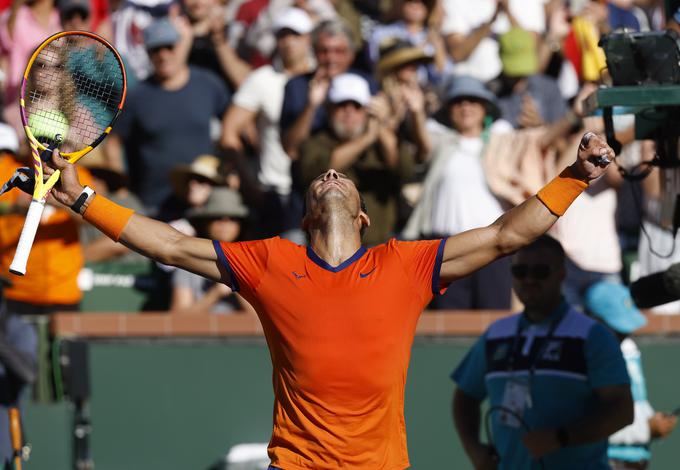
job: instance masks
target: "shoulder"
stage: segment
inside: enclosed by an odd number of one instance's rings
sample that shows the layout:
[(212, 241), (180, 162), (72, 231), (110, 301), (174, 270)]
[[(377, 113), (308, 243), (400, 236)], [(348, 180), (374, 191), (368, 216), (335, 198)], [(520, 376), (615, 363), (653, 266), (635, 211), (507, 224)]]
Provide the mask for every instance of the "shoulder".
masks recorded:
[(565, 337), (569, 337), (587, 339), (594, 329), (598, 330), (601, 328), (606, 331), (608, 330), (596, 320), (578, 311), (571, 307), (569, 309), (555, 331), (555, 336)]
[(493, 322), (487, 329), (484, 336), (487, 340), (490, 340), (514, 336), (517, 332), (518, 325), (521, 318), (521, 313), (517, 313), (502, 318)]

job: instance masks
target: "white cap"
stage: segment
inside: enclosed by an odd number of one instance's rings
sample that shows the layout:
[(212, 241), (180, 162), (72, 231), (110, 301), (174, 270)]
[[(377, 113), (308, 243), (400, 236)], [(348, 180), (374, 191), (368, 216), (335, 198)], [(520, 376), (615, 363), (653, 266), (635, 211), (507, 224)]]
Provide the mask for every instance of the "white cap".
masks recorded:
[(328, 100), (334, 104), (349, 101), (354, 101), (365, 107), (371, 100), (371, 95), (368, 81), (359, 75), (350, 73), (337, 75), (333, 79), (328, 94)]
[(283, 29), (289, 29), (299, 34), (308, 34), (313, 30), (314, 26), (312, 19), (305, 11), (299, 8), (292, 7), (287, 9), (286, 9), (277, 17), (273, 23), (272, 28), (275, 33)]
[(14, 153), (18, 153), (19, 147), (19, 141), (16, 133), (14, 129), (10, 126), (4, 123), (0, 123), (0, 150), (6, 150), (10, 151)]

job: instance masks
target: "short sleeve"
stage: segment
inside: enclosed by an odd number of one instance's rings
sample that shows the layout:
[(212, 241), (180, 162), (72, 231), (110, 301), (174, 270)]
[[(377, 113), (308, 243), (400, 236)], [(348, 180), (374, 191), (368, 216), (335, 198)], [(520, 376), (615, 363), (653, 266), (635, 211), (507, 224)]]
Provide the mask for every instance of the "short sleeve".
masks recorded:
[(259, 86), (261, 81), (259, 77), (261, 77), (260, 68), (250, 74), (248, 76), (238, 89), (233, 98), (233, 104), (253, 112), (259, 111), (263, 106), (263, 100), (267, 98), (268, 93)]
[(436, 295), (443, 293), (446, 289), (440, 289), (440, 284), (439, 280), (444, 248), (447, 239), (441, 239), (439, 240), (409, 241), (403, 241), (395, 242), (396, 247), (406, 272), (418, 288), (418, 291), (426, 292)]
[(307, 103), (307, 98), (308, 78), (305, 74), (291, 78), (286, 84), (284, 90), (284, 95), (280, 119), (280, 129), (282, 133), (293, 125), (304, 109)]
[(444, 3), (444, 17), (441, 29), (443, 35), (453, 34), (456, 33), (466, 35), (472, 31), (472, 26), (468, 24), (462, 14), (463, 8), (468, 8), (468, 6), (457, 0), (450, 0)]
[(486, 343), (485, 336), (481, 336), (475, 343), (471, 349), (450, 376), (460, 389), (468, 395), (481, 401), (487, 396), (485, 381), (485, 377), (487, 369), (486, 356)]
[(228, 285), (234, 292), (238, 292), (242, 290), (253, 292), (257, 289), (260, 280), (266, 270), (270, 251), (279, 238), (243, 242), (231, 243), (214, 241), (213, 242), (219, 262), (229, 275), (230, 281)]
[(619, 343), (611, 331), (604, 326), (598, 323), (593, 326), (590, 331), (586, 340), (585, 349), (589, 380), (593, 388), (598, 388), (616, 385), (628, 385), (630, 382), (625, 362), (620, 347)]

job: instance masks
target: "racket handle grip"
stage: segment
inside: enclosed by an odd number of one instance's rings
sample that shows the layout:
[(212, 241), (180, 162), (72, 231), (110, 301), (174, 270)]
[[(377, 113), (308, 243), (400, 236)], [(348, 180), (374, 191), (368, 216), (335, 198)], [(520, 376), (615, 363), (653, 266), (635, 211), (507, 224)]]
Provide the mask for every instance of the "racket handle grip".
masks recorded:
[(29, 207), (14, 257), (9, 269), (12, 274), (23, 276), (26, 272), (26, 267), (28, 259), (42, 215), (45, 205), (45, 201), (33, 199)]

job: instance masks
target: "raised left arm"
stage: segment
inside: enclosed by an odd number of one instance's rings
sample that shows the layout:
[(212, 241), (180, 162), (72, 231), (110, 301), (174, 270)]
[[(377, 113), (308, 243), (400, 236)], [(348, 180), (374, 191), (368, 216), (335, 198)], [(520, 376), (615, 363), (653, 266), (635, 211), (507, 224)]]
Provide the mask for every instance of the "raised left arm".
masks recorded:
[[(590, 182), (603, 174), (614, 157), (614, 152), (607, 144), (605, 139), (592, 133), (585, 133), (576, 161), (562, 175), (551, 182), (534, 196), (504, 214), (492, 224), (486, 227), (468, 231), (449, 237), (446, 243), (440, 273), (441, 283), (448, 283), (465, 276), (488, 264), (496, 259), (514, 252), (530, 243), (549, 229), (569, 204)], [(598, 160), (604, 157), (609, 161)], [(556, 194), (559, 201), (554, 201)]]

